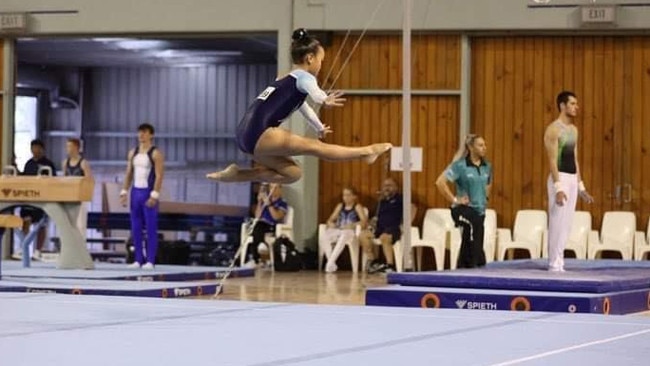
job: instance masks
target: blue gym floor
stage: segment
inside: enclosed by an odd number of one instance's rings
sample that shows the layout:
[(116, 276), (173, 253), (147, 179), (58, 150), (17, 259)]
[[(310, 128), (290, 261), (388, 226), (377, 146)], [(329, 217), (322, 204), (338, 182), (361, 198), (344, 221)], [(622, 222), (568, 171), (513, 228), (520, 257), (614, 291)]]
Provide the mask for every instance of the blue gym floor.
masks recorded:
[[(125, 264), (119, 264), (96, 262), (94, 270), (85, 270), (57, 269), (55, 263), (39, 262), (32, 262), (30, 268), (23, 268), (21, 261), (2, 261), (2, 277), (21, 278), (49, 278), (95, 280), (125, 280), (148, 281), (190, 281), (216, 279), (221, 278), (226, 271), (225, 267), (190, 266), (170, 265), (157, 265), (154, 270), (131, 269)], [(254, 269), (235, 267), (230, 277), (243, 277), (254, 276)]]
[(615, 317), (598, 315), (525, 312), (502, 312), (458, 310), (309, 305), (193, 300), (58, 295), (52, 294), (0, 293), (0, 361), (2, 365), (138, 365), (392, 365), (631, 365), (647, 365), (650, 358), (650, 317), (642, 316)]
[[(23, 292), (121, 296), (166, 297), (180, 297), (212, 295), (219, 289), (214, 281), (210, 283), (204, 280), (221, 279), (227, 270), (225, 267), (213, 267), (158, 265), (154, 270), (130, 269), (124, 264), (96, 263), (95, 270), (69, 270), (57, 269), (54, 263), (33, 262), (31, 267), (23, 268), (21, 262), (13, 261), (4, 261), (2, 265), (2, 277), (0, 281), (0, 292)], [(255, 273), (254, 269), (234, 268), (230, 277), (252, 277)]]
[(218, 288), (217, 284), (204, 281), (176, 282), (150, 281), (93, 280), (60, 278), (24, 278), (12, 279), (6, 276), (0, 283), (0, 292), (54, 293), (78, 295), (136, 296), (169, 298), (174, 297), (184, 297), (210, 295), (215, 294)]

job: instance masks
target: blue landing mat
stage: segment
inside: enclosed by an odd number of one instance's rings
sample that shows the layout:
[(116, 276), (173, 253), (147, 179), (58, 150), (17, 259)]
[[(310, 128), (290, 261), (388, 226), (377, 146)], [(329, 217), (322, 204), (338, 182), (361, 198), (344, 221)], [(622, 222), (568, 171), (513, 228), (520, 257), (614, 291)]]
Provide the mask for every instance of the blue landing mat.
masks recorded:
[[(19, 278), (45, 278), (111, 280), (142, 281), (194, 281), (218, 279), (222, 278), (228, 268), (221, 267), (180, 266), (176, 265), (157, 265), (154, 270), (130, 269), (124, 264), (102, 263), (95, 263), (95, 270), (81, 270), (57, 269), (55, 263), (33, 262), (31, 268), (23, 268), (20, 261), (2, 261), (2, 275), (4, 279)], [(235, 267), (230, 277), (249, 277), (255, 274), (254, 269), (240, 268)]]
[[(628, 269), (632, 268), (645, 269), (650, 269), (650, 260), (646, 261), (636, 261), (604, 259), (598, 260), (587, 260), (565, 259), (565, 267), (568, 271), (572, 271), (612, 269), (619, 269), (623, 268)], [(520, 260), (500, 261), (491, 262), (485, 266), (489, 269), (498, 268), (508, 268), (513, 269), (517, 268), (524, 269), (530, 269), (547, 270), (548, 261), (545, 259), (532, 260), (530, 259), (518, 259)]]
[(122, 296), (151, 297), (157, 297), (168, 298), (198, 296), (215, 294), (218, 286), (214, 283), (204, 282), (146, 282), (99, 280), (59, 279), (36, 278), (18, 279), (8, 280), (4, 279), (0, 281), (0, 292), (52, 293), (62, 294), (85, 295)]
[(593, 293), (608, 293), (650, 288), (650, 263), (633, 261), (594, 261), (566, 260), (566, 273), (550, 272), (545, 269), (546, 265), (544, 260), (536, 261), (524, 260), (526, 261), (506, 261), (491, 264), (485, 268), (477, 269), (465, 269), (452, 271), (434, 272), (393, 273), (388, 275), (388, 283), (409, 286), (444, 287), (482, 289), (494, 289), (528, 291), (574, 292)]
[(479, 310), (537, 311), (575, 313), (616, 314), (627, 314), (650, 310), (650, 289), (610, 293), (593, 294), (577, 293), (533, 291), (522, 291), (500, 290), (444, 288), (397, 286), (387, 286), (366, 289), (366, 305), (381, 306), (436, 308)]

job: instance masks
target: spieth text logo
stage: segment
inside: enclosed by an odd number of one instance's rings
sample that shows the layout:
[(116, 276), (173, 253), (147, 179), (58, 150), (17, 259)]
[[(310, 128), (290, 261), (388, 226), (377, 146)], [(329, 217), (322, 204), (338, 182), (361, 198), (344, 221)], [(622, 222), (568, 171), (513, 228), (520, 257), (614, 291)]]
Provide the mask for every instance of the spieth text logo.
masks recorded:
[(497, 310), (497, 305), (496, 303), (482, 302), (468, 302), (467, 307), (467, 309), (486, 310)]
[(27, 292), (30, 293), (55, 293), (57, 292), (53, 290), (43, 289), (27, 289)]
[(174, 288), (174, 296), (178, 297), (185, 296), (190, 296), (191, 294), (191, 289), (187, 288), (184, 289), (180, 288)]
[(497, 310), (497, 303), (485, 302), (475, 302), (464, 300), (456, 300), (455, 303), (459, 309), (482, 310)]
[(40, 191), (36, 190), (25, 189), (21, 189), (4, 188), (2, 191), (4, 198), (36, 198), (40, 197)]

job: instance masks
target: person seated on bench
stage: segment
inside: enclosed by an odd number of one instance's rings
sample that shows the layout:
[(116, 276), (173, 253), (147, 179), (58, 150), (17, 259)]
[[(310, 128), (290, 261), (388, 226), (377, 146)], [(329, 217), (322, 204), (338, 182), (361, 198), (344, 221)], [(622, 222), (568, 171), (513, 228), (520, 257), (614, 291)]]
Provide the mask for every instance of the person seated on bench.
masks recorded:
[[(29, 206), (21, 206), (20, 215), (23, 220), (23, 234), (27, 235), (32, 225), (37, 224), (36, 230), (38, 230), (36, 241), (36, 245), (33, 254), (33, 259), (40, 259), (42, 250), (46, 239), (47, 227), (45, 223), (47, 219), (45, 212), (41, 209)], [(22, 174), (25, 175), (35, 176), (39, 174), (39, 170), (43, 167), (50, 167), (52, 175), (56, 175), (56, 168), (53, 162), (46, 157), (44, 143), (40, 140), (36, 139), (31, 141), (31, 146), (32, 158), (27, 161)]]
[(275, 233), (275, 224), (282, 223), (288, 210), (288, 204), (282, 199), (282, 186), (279, 184), (261, 185), (257, 198), (257, 203), (255, 211), (255, 217), (257, 220), (253, 229), (252, 234), (253, 242), (248, 247), (246, 255), (247, 261), (244, 267), (253, 268), (258, 264), (260, 259), (260, 254), (258, 248), (261, 244), (266, 246), (265, 237), (268, 233)]
[[(334, 272), (338, 270), (336, 262), (346, 245), (353, 240), (356, 232), (357, 225), (361, 225), (362, 230), (366, 228), (367, 220), (366, 208), (363, 205), (358, 203), (356, 191), (353, 187), (347, 187), (342, 190), (342, 200), (337, 205), (327, 221), (327, 228), (324, 235), (323, 242), (327, 259), (326, 272)], [(333, 249), (331, 243), (336, 243)]]
[[(390, 177), (384, 180), (381, 192), (381, 197), (378, 203), (375, 217), (371, 219), (371, 223), (368, 230), (361, 234), (359, 238), (360, 244), (367, 256), (366, 271), (371, 274), (379, 272), (383, 273), (387, 273), (395, 271), (395, 264), (393, 246), (397, 241), (401, 239), (403, 220), (403, 198), (396, 180)], [(374, 248), (375, 243), (380, 244), (385, 258), (385, 263), (381, 263), (375, 254)], [(414, 219), (417, 209), (415, 205), (411, 203), (411, 214), (410, 223)]]

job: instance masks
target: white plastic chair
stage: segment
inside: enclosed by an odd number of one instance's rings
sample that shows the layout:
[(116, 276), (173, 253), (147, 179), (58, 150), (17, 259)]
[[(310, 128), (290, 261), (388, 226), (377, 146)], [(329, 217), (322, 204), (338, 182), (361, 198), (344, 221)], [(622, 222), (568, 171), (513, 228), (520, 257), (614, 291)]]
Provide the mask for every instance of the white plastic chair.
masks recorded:
[[(573, 251), (575, 253), (576, 259), (580, 259), (587, 260), (588, 239), (589, 235), (592, 229), (592, 217), (590, 213), (586, 211), (576, 211), (573, 220), (570, 233), (565, 250)], [(548, 245), (544, 245), (543, 250), (543, 257), (548, 259)]]
[[(403, 248), (403, 242), (401, 238), (392, 245), (393, 251), (395, 264), (395, 268), (397, 272), (403, 272), (404, 267)], [(419, 230), (416, 226), (411, 226), (411, 246), (416, 246), (420, 240)], [(366, 271), (367, 257), (364, 251), (362, 254), (362, 270)], [(381, 246), (381, 243), (379, 239), (373, 239), (372, 243), (378, 246)]]
[(547, 216), (546, 212), (541, 210), (519, 210), (516, 215), (513, 233), (508, 229), (497, 229), (497, 260), (503, 260), (508, 249), (526, 249), (530, 254), (531, 259), (539, 259), (542, 252), (542, 248), (546, 246)]
[[(282, 235), (284, 235), (293, 241), (294, 235), (293, 229), (294, 215), (294, 208), (289, 205), (283, 223), (276, 224), (274, 235), (271, 235), (266, 242), (269, 248), (269, 254), (271, 263), (274, 263), (273, 248), (273, 244), (274, 240)], [(249, 245), (251, 245), (253, 240), (252, 235), (247, 235), (252, 221), (248, 222), (242, 223), (240, 230), (240, 265), (243, 266), (247, 260), (246, 255)]]
[(284, 222), (276, 225), (275, 232), (275, 239), (283, 235), (290, 239), (292, 241), (294, 241), (294, 210), (292, 206), (288, 206), (287, 212), (284, 219)]
[(422, 231), (422, 238), (418, 241), (412, 240), (412, 246), (415, 250), (416, 270), (420, 272), (422, 265), (422, 248), (432, 248), (435, 258), (436, 270), (440, 271), (444, 269), (445, 250), (448, 242), (451, 230), (456, 230), (451, 214), (450, 209), (437, 209), (428, 209), (425, 214)]
[[(358, 267), (360, 247), (358, 238), (362, 230), (361, 225), (357, 224), (355, 227), (355, 235), (349, 240), (345, 242), (349, 252), (352, 270), (354, 273), (358, 272)], [(332, 246), (336, 241), (327, 242), (326, 234), (327, 228), (327, 224), (319, 224), (319, 247), (318, 251), (319, 259), (318, 258), (319, 272), (323, 267), (323, 258), (326, 252), (324, 246), (328, 245)], [(368, 208), (364, 207), (365, 216), (368, 217)]]
[(588, 259), (596, 259), (598, 255), (603, 251), (614, 251), (619, 252), (624, 260), (632, 260), (636, 227), (636, 218), (634, 212), (615, 211), (605, 212), (601, 229), (600, 238), (597, 231), (591, 231), (588, 240)]
[(495, 209), (487, 209), (485, 213), (484, 230), (484, 240), (483, 247), (487, 264), (494, 261), (496, 256), (497, 226), (497, 217)]
[[(404, 268), (404, 247), (402, 237), (400, 240), (396, 241), (393, 247), (395, 266), (397, 272), (403, 272)], [(411, 234), (410, 232), (411, 240), (411, 247), (419, 245), (420, 237), (419, 230), (416, 226), (411, 226)], [(411, 256), (413, 252), (411, 249)], [(412, 262), (412, 255), (411, 257), (411, 264)]]
[(647, 229), (645, 238), (643, 232), (639, 231), (635, 231), (634, 255), (634, 259), (640, 261), (645, 259), (645, 255), (650, 252), (650, 217), (648, 220)]

